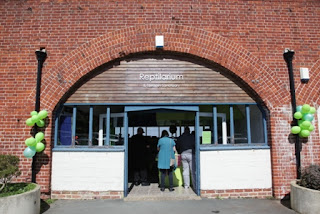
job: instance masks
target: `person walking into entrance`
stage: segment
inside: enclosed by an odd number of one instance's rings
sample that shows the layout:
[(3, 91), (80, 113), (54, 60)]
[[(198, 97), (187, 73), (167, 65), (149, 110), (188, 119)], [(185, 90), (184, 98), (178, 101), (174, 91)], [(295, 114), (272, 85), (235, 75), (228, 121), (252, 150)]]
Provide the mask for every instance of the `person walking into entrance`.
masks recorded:
[(195, 144), (195, 136), (191, 134), (190, 133), (190, 129), (187, 125), (184, 130), (184, 133), (178, 138), (177, 142), (177, 146), (178, 150), (181, 155), (181, 160), (183, 168), (183, 172), (184, 186), (187, 190), (190, 186), (190, 171), (193, 185), (194, 187), (195, 181), (195, 172), (194, 168), (195, 164), (194, 164)]
[(132, 156), (132, 158), (133, 164), (132, 162), (133, 170), (134, 184), (137, 186), (141, 183), (142, 186), (147, 186), (151, 184), (147, 181), (147, 159), (146, 161), (147, 153), (147, 140), (145, 136), (143, 136), (144, 131), (140, 126), (137, 130), (137, 134), (132, 137), (130, 142), (132, 150), (131, 152)]
[(160, 190), (163, 191), (165, 190), (165, 178), (167, 173), (169, 177), (169, 192), (174, 191), (173, 184), (173, 175), (174, 167), (170, 165), (170, 160), (171, 158), (175, 158), (175, 153), (176, 149), (175, 147), (175, 143), (173, 139), (169, 138), (169, 133), (165, 130), (163, 130), (161, 136), (161, 137), (158, 142), (157, 147), (159, 152), (158, 157), (158, 167), (161, 173), (160, 186)]

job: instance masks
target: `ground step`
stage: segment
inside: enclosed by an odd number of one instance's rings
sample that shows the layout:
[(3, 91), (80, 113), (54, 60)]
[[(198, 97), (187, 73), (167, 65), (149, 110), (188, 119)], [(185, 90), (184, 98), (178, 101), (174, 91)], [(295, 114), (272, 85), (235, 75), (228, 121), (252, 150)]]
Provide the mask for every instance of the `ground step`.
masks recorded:
[(164, 192), (161, 192), (159, 188), (158, 189), (158, 184), (152, 184), (149, 186), (133, 186), (128, 195), (124, 200), (125, 201), (157, 201), (162, 200), (160, 201), (171, 200), (201, 200), (201, 197), (196, 195), (194, 191), (190, 188), (189, 189), (185, 189), (182, 187), (174, 187), (175, 191), (171, 192), (166, 188)]

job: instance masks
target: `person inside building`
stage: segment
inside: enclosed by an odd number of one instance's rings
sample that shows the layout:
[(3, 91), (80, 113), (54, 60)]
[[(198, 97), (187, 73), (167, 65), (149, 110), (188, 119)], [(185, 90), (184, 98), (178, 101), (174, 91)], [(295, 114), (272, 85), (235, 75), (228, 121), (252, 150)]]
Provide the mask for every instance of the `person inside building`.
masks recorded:
[(147, 153), (147, 149), (148, 145), (147, 142), (147, 138), (143, 135), (144, 131), (140, 126), (137, 130), (137, 134), (133, 136), (132, 137), (130, 142), (131, 146), (130, 147), (132, 151), (130, 152), (132, 156), (132, 160), (133, 174), (134, 185), (138, 186), (139, 185), (146, 186), (150, 185), (150, 184), (147, 179), (147, 159), (146, 161)]
[(176, 142), (176, 138), (175, 135), (177, 131), (177, 127), (174, 125), (170, 125), (169, 130), (171, 134), (171, 138), (175, 140)]
[(195, 180), (195, 175), (194, 164), (195, 144), (195, 136), (191, 134), (190, 133), (190, 129), (187, 125), (184, 130), (184, 132), (177, 140), (177, 145), (178, 151), (181, 155), (181, 160), (183, 168), (183, 170), (184, 188), (188, 189), (190, 186), (190, 173), (191, 171), (191, 176), (193, 184), (194, 184)]
[(170, 192), (174, 191), (173, 184), (173, 176), (174, 166), (170, 166), (170, 159), (176, 158), (175, 157), (175, 151), (176, 153), (175, 143), (173, 139), (169, 138), (169, 134), (167, 130), (163, 130), (157, 146), (159, 152), (158, 157), (158, 167), (161, 173), (160, 186), (160, 190), (163, 191), (165, 190), (165, 178), (168, 173), (169, 179), (169, 190)]

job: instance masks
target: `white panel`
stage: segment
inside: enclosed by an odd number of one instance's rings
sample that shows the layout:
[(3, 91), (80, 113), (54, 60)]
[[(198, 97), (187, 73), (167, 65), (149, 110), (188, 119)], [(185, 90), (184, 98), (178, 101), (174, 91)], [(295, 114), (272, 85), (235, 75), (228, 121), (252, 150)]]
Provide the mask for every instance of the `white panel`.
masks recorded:
[(270, 150), (264, 149), (266, 150), (243, 150), (221, 151), (201, 151), (200, 156), (200, 180), (201, 190), (220, 189), (240, 189), (263, 188), (272, 188), (271, 164), (270, 155)]
[(107, 191), (111, 190), (116, 191), (123, 191), (124, 181), (124, 153), (122, 152), (53, 152), (52, 161), (52, 190), (60, 190), (78, 191), (82, 190), (93, 191)]

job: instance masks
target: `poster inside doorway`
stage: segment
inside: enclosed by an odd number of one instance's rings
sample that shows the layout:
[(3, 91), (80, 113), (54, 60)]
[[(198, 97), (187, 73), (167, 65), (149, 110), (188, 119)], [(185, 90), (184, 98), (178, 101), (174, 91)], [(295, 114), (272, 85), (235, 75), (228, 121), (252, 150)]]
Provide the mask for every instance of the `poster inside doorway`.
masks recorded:
[(202, 134), (202, 144), (211, 144), (211, 131), (203, 131)]

